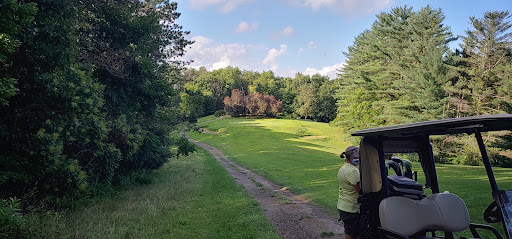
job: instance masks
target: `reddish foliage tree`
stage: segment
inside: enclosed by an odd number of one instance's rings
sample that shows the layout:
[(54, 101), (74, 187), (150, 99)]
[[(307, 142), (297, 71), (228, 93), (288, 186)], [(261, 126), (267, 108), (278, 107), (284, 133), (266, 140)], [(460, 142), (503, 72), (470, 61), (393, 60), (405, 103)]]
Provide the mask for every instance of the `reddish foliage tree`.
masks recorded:
[(283, 104), (281, 100), (277, 100), (273, 95), (265, 95), (258, 93), (252, 92), (247, 95), (242, 90), (234, 89), (232, 92), (231, 97), (228, 96), (224, 98), (225, 110), (227, 114), (234, 116), (238, 116), (248, 114), (256, 116), (258, 115), (262, 115), (270, 117), (274, 116), (282, 111), (282, 106)]
[(232, 92), (231, 97), (227, 96), (224, 99), (225, 110), (227, 114), (231, 115), (236, 116), (247, 114), (247, 109), (246, 104), (247, 98), (245, 94), (242, 90), (237, 89), (233, 89)]

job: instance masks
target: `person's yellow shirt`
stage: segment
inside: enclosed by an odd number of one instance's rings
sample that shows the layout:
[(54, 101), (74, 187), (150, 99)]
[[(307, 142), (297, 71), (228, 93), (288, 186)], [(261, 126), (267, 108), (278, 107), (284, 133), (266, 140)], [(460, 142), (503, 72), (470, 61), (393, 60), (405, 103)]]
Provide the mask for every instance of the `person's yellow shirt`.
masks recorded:
[(339, 196), (337, 206), (339, 210), (351, 213), (355, 213), (359, 211), (359, 205), (357, 201), (358, 195), (357, 191), (354, 187), (360, 180), (359, 172), (358, 168), (353, 165), (349, 163), (345, 162), (343, 166), (339, 170), (337, 176), (339, 185)]

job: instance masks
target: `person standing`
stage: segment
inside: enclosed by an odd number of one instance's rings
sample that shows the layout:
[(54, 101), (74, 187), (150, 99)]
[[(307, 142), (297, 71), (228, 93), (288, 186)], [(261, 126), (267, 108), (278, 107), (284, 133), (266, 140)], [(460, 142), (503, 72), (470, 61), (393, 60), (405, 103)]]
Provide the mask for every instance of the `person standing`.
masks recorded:
[(361, 225), (360, 220), (359, 205), (357, 200), (360, 188), (359, 184), (360, 180), (359, 171), (357, 167), (359, 164), (359, 147), (351, 145), (345, 151), (340, 154), (340, 158), (345, 158), (345, 164), (339, 169), (337, 177), (339, 185), (339, 194), (337, 206), (340, 217), (344, 224), (345, 232), (345, 239), (358, 239), (361, 233)]

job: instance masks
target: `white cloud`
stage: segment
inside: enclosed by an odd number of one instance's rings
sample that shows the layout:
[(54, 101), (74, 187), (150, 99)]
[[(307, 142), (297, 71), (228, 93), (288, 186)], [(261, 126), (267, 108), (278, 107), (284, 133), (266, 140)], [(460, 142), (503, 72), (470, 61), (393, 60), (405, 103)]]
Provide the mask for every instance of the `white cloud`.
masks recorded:
[(280, 56), (284, 54), (287, 50), (287, 45), (281, 43), (279, 51), (278, 49), (273, 48), (269, 50), (266, 56), (262, 62), (265, 65), (270, 65), (272, 71), (276, 71), (278, 69), (279, 65), (277, 61)]
[(319, 70), (315, 68), (309, 67), (303, 72), (303, 74), (308, 75), (313, 75), (318, 74), (322, 75), (327, 76), (332, 79), (336, 78), (338, 73), (345, 67), (346, 63), (344, 62), (330, 66), (326, 66)]
[(264, 47), (253, 45), (247, 45), (235, 43), (227, 44), (216, 44), (212, 39), (202, 36), (195, 36), (190, 39), (195, 41), (185, 55), (183, 60), (194, 60), (189, 67), (198, 68), (203, 65), (208, 70), (213, 70), (223, 68), (229, 66), (237, 66), (242, 69), (257, 70), (262, 70), (261, 63), (252, 57), (251, 51), (255, 49), (260, 49)]
[(330, 7), (336, 4), (337, 2), (337, 0), (306, 0), (303, 2), (303, 6), (307, 7), (311, 7), (314, 11), (318, 11), (321, 7), (325, 6), (326, 7)]
[(316, 12), (323, 8), (325, 8), (336, 13), (340, 13), (345, 15), (349, 17), (355, 17), (363, 15), (369, 15), (374, 14), (389, 7), (393, 5), (394, 0), (288, 0), (288, 3), (294, 6), (310, 8)]
[(288, 26), (284, 28), (282, 32), (282, 34), (286, 36), (290, 36), (294, 35), (294, 29), (292, 27)]
[(314, 43), (316, 42), (310, 41), (308, 44), (308, 48), (313, 49), (314, 49), (318, 48), (318, 44)]
[(218, 10), (222, 13), (228, 13), (230, 12), (240, 5), (252, 2), (255, 0), (190, 0), (191, 7), (196, 9), (200, 9), (208, 7), (214, 5), (220, 5)]
[(294, 36), (295, 32), (294, 28), (291, 27), (291, 26), (287, 26), (283, 29), (273, 33), (270, 38), (272, 39), (276, 39), (282, 36)]
[(278, 69), (274, 72), (276, 76), (288, 77), (292, 77), (292, 78), (296, 75), (297, 71), (298, 70), (292, 69), (294, 68), (287, 66), (289, 67), (286, 67)]
[(235, 28), (235, 32), (240, 33), (244, 32), (248, 32), (256, 30), (259, 26), (259, 24), (258, 22), (254, 22), (250, 24), (244, 21), (240, 23), (239, 23), (236, 29)]
[(299, 55), (305, 50), (303, 48), (299, 48), (297, 52), (297, 56), (301, 56)]

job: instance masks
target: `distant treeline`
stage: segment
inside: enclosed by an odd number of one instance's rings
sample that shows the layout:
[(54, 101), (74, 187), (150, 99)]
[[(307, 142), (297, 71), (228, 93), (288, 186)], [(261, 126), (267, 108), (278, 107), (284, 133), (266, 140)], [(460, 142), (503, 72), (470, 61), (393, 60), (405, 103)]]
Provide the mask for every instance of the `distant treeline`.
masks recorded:
[[(336, 116), (336, 103), (335, 94), (340, 82), (332, 80), (325, 76), (318, 75), (311, 76), (298, 73), (294, 78), (288, 77), (276, 77), (272, 71), (266, 71), (261, 73), (252, 71), (243, 71), (238, 68), (228, 67), (209, 72), (202, 66), (198, 70), (190, 68), (182, 71), (182, 81), (175, 85), (175, 89), (181, 90), (180, 105), (182, 116), (192, 121), (198, 117), (208, 115), (221, 111), (235, 116), (248, 114), (274, 116), (279, 114), (297, 118), (311, 119), (322, 122), (331, 122)], [(233, 108), (233, 104), (237, 105), (248, 104), (253, 106), (245, 107)], [(257, 108), (259, 102), (263, 103), (266, 99), (268, 107), (264, 106)], [(233, 98), (232, 92), (237, 93)], [(230, 102), (226, 106), (224, 102)]]

